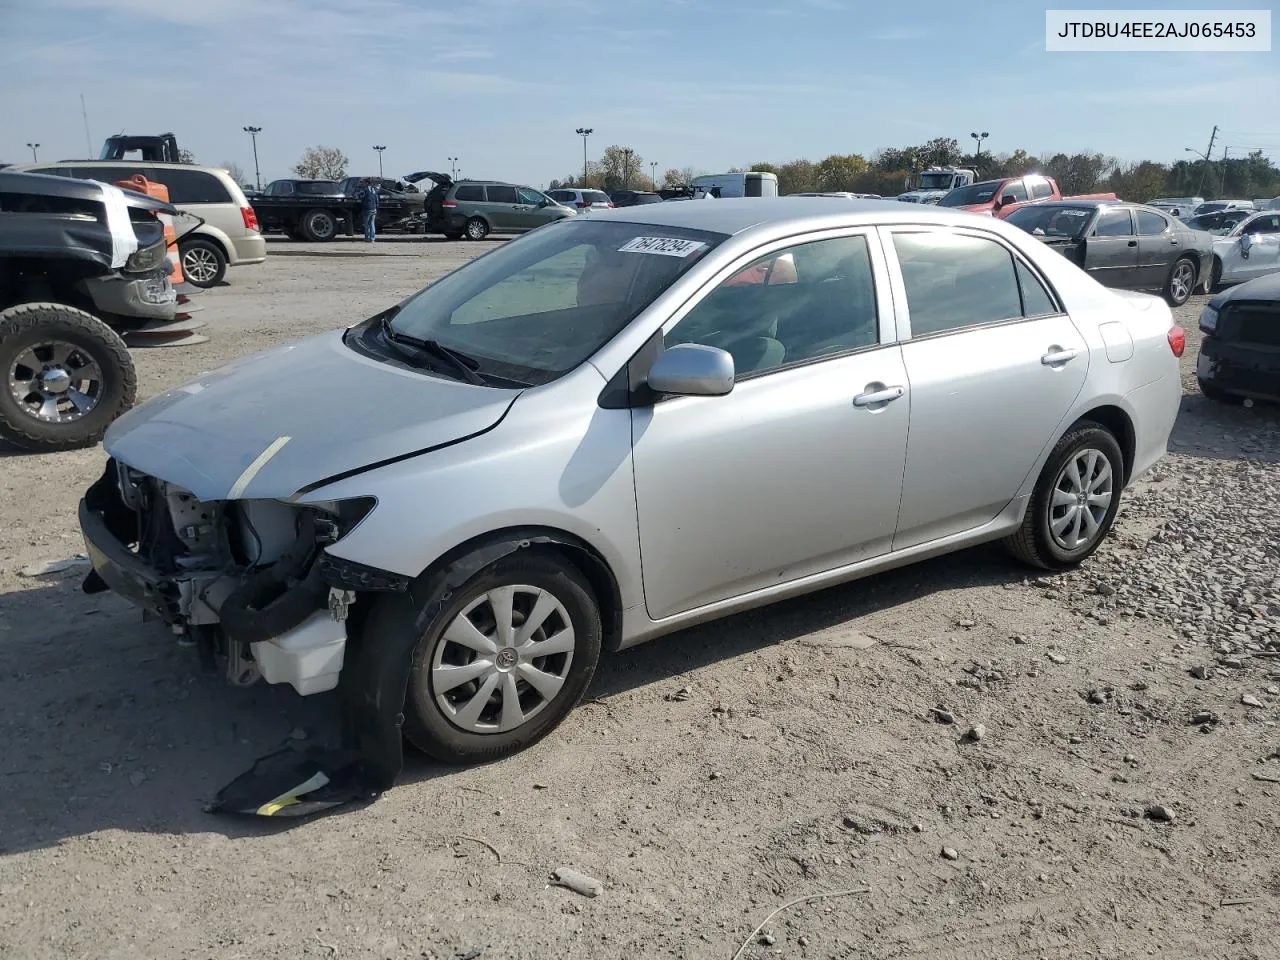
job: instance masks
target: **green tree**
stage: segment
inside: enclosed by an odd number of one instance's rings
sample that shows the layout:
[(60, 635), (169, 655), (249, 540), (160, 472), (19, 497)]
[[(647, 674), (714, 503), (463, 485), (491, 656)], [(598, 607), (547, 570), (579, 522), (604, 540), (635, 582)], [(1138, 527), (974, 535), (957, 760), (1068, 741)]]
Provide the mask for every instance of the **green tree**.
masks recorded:
[(643, 158), (632, 149), (612, 144), (603, 151), (599, 165), (604, 185), (602, 189), (610, 190), (629, 189), (642, 189), (651, 179), (642, 173)]
[(1098, 184), (1117, 164), (1114, 160), (1097, 153), (1080, 153), (1069, 155), (1058, 153), (1044, 163), (1042, 172), (1056, 180), (1063, 196), (1095, 192)]
[(187, 149), (183, 148), (179, 150), (179, 162), (186, 164), (195, 164), (197, 161), (193, 152)]
[(343, 151), (335, 147), (315, 146), (307, 148), (302, 157), (293, 167), (294, 174), (301, 179), (324, 179), (341, 180), (347, 175), (348, 159)]
[(1170, 171), (1166, 166), (1149, 161), (1117, 166), (1110, 174), (1107, 181), (1108, 189), (1125, 200), (1145, 203), (1162, 195)]

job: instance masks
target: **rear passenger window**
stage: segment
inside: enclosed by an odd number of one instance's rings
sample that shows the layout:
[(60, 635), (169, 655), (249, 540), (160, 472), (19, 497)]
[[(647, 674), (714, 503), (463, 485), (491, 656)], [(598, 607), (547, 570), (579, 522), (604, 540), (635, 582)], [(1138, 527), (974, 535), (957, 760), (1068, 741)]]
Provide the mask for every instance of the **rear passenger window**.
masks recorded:
[(1032, 199), (1043, 199), (1051, 196), (1053, 192), (1052, 186), (1046, 181), (1038, 181), (1033, 183), (1032, 188)]
[(219, 203), (228, 203), (232, 200), (226, 189), (214, 175), (202, 171), (167, 168), (160, 167), (141, 171), (143, 175), (165, 185), (168, 189), (170, 202), (176, 204)]
[(1021, 181), (1015, 181), (1004, 186), (1001, 190), (1000, 195), (1000, 199), (1011, 195), (1016, 202), (1024, 202), (1028, 200), (1026, 188)]
[(486, 188), (488, 202), (492, 203), (517, 204), (517, 192), (515, 186), (499, 186), (491, 185)]
[(1164, 232), (1168, 227), (1168, 221), (1163, 217), (1150, 211), (1140, 210), (1136, 212), (1138, 235), (1157, 235)]
[(894, 234), (894, 245), (901, 267), (906, 292), (912, 339), (978, 325), (1024, 317), (1022, 297), (1013, 257), (1003, 246), (991, 240), (941, 231)]
[(458, 186), (453, 199), (460, 201), (479, 202), (483, 202), (484, 198), (484, 192), (483, 187), (476, 185)]
[(1097, 237), (1122, 237), (1132, 235), (1133, 231), (1130, 213), (1127, 209), (1105, 211), (1101, 214), (1094, 232)]

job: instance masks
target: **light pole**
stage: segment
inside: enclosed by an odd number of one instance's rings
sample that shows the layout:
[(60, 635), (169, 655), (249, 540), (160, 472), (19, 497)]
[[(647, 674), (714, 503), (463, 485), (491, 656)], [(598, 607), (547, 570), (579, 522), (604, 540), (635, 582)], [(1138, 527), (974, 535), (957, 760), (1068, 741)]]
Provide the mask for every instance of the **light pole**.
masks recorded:
[(244, 132), (249, 133), (253, 143), (253, 150), (255, 166), (255, 181), (256, 187), (260, 192), (261, 188), (260, 170), (256, 145), (256, 134), (262, 131), (261, 127), (248, 125), (243, 127)]
[(451, 165), (451, 178), (456, 181), (458, 173), (457, 166), (458, 157), (447, 157)]
[(971, 132), (971, 137), (977, 142), (977, 146), (975, 156), (975, 166), (980, 165), (980, 160), (982, 141), (989, 137), (989, 133), (985, 131), (981, 133)]
[(385, 145), (376, 145), (372, 147), (378, 153), (379, 169), (379, 178), (383, 179), (383, 172), (382, 153), (386, 149)]
[(653, 188), (656, 192), (658, 188), (656, 177), (656, 172), (657, 162), (650, 162), (651, 172), (651, 179)]
[(623, 179), (624, 177), (623, 190), (629, 189), (629, 178), (631, 158), (633, 151), (627, 147), (623, 149), (624, 160)]
[(31, 149), (33, 154), (33, 162), (38, 162), (38, 156), (37, 152), (40, 145), (39, 143), (35, 143), (27, 142), (27, 147)]
[(588, 166), (587, 139), (593, 132), (593, 128), (578, 127), (575, 132), (583, 138), (583, 154), (584, 158), (583, 171), (583, 186), (585, 186), (585, 182), (588, 175)]

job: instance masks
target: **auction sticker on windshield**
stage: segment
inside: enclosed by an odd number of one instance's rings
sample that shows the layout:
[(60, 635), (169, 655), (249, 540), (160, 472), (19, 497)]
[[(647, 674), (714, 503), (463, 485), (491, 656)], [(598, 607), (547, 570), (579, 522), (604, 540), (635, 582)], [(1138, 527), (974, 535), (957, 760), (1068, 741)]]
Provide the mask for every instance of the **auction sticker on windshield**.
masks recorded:
[(705, 242), (666, 237), (642, 237), (635, 237), (619, 248), (618, 252), (635, 252), (683, 258), (708, 247)]

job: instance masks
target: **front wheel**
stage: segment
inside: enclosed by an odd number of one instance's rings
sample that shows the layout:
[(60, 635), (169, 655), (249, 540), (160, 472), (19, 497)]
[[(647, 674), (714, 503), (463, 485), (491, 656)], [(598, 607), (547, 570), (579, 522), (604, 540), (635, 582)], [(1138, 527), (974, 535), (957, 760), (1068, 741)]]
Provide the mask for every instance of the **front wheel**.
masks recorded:
[(1190, 297), (1196, 285), (1197, 271), (1195, 263), (1188, 257), (1181, 257), (1172, 265), (1166, 285), (1165, 296), (1170, 305), (1176, 307), (1183, 305)]
[(466, 222), (466, 235), (468, 239), (475, 241), (483, 240), (489, 233), (489, 226), (481, 217), (473, 217)]
[(1034, 489), (1021, 527), (1004, 542), (1015, 557), (1032, 566), (1048, 570), (1064, 570), (1079, 564), (1097, 549), (1113, 524), (1120, 503), (1124, 466), (1123, 455), (1113, 434), (1100, 424), (1086, 421), (1078, 424), (1058, 442), (1045, 465)]
[(600, 611), (589, 585), (575, 567), (549, 554), (506, 557), (478, 573), (454, 594), (429, 623), (419, 625), (421, 635), (414, 652), (405, 707), (405, 735), (419, 750), (440, 761), (462, 764), (498, 759), (535, 743), (555, 728), (581, 699), (594, 674), (600, 656), (602, 632)]
[(79, 309), (56, 303), (28, 303), (0, 312), (0, 372), (5, 378), (0, 390), (0, 437), (20, 448), (37, 452), (55, 452), (97, 444), (113, 420), (132, 406), (136, 393), (136, 373), (128, 349), (119, 335), (99, 319)]
[(335, 218), (330, 212), (320, 209), (316, 209), (306, 212), (300, 221), (300, 230), (306, 240), (314, 242), (323, 242), (332, 240), (337, 234), (337, 222)]
[(201, 238), (192, 238), (180, 242), (180, 257), (182, 273), (185, 280), (198, 287), (209, 288), (216, 286), (224, 279), (227, 267), (227, 256), (215, 242)]

